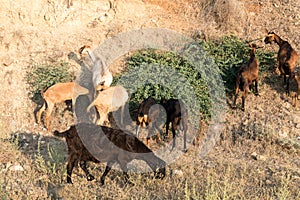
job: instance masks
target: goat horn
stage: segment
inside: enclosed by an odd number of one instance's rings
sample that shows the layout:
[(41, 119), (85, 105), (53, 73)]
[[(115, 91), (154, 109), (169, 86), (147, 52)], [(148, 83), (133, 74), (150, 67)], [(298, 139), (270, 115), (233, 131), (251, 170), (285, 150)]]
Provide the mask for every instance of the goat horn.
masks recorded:
[(266, 27), (265, 30), (266, 34), (270, 33), (269, 32), (269, 31)]

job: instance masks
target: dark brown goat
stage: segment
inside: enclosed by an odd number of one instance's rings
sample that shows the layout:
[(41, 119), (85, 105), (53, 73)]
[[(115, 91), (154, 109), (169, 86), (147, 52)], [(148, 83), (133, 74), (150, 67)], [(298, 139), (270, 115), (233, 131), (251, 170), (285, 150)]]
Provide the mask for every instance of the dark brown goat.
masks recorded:
[(233, 102), (233, 108), (236, 108), (236, 101), (239, 91), (239, 90), (243, 91), (242, 100), (242, 109), (244, 112), (245, 108), (245, 100), (249, 92), (250, 86), (252, 86), (253, 82), (254, 82), (255, 95), (258, 95), (258, 80), (259, 64), (257, 58), (255, 57), (255, 53), (257, 46), (254, 44), (250, 44), (250, 49), (251, 47), (250, 54), (250, 59), (247, 63), (242, 65), (239, 70), (236, 79), (235, 89), (235, 94)]
[[(71, 128), (61, 133), (55, 130), (54, 135), (61, 137), (65, 137), (67, 142), (68, 150), (67, 177), (67, 182), (72, 183), (71, 177), (74, 166), (79, 162), (80, 166), (84, 171), (87, 177), (87, 180), (90, 181), (94, 179), (94, 176), (90, 174), (86, 166), (86, 161), (91, 161), (96, 163), (103, 162), (107, 162), (105, 170), (101, 178), (101, 184), (104, 185), (105, 178), (114, 163), (118, 163), (123, 171), (123, 175), (126, 182), (128, 181), (127, 166), (128, 163), (135, 159), (144, 160), (151, 168), (155, 173), (155, 178), (164, 178), (165, 174), (165, 162), (159, 158), (143, 143), (130, 133), (123, 132), (122, 130), (113, 129), (108, 127), (85, 123), (82, 123), (75, 126), (71, 126)], [(88, 144), (88, 150), (86, 147)]]
[(183, 151), (186, 151), (186, 135), (188, 127), (188, 113), (186, 108), (184, 104), (181, 100), (177, 99), (171, 99), (167, 100), (163, 99), (161, 101), (161, 105), (163, 106), (166, 111), (167, 116), (166, 127), (166, 135), (168, 135), (169, 125), (170, 121), (172, 124), (172, 131), (173, 141), (172, 150), (175, 146), (176, 140), (176, 131), (179, 130), (183, 130), (184, 134), (184, 147)]
[(160, 109), (158, 105), (156, 103), (155, 99), (151, 97), (148, 97), (148, 98), (141, 102), (141, 103), (138, 109), (136, 124), (136, 135), (139, 139), (139, 130), (140, 126), (144, 127), (144, 128), (148, 126), (148, 135), (146, 139), (147, 141), (147, 145), (149, 148), (150, 144), (150, 138), (153, 133), (153, 132), (156, 128), (158, 131), (158, 128), (156, 122), (158, 118), (160, 113)]
[[(276, 34), (273, 32), (269, 32), (264, 41), (267, 44), (274, 42), (279, 45), (279, 49), (277, 59), (279, 63), (279, 68), (280, 72), (284, 77), (284, 84), (287, 84), (286, 90), (286, 94), (290, 95), (289, 94), (289, 85), (291, 77), (299, 57), (297, 53), (288, 42), (282, 39)], [(288, 79), (287, 81), (287, 77), (288, 75)]]

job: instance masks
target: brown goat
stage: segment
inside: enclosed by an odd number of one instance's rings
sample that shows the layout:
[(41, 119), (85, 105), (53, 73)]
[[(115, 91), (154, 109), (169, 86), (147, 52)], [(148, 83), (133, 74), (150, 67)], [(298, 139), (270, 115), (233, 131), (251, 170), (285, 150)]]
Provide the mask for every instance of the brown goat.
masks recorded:
[[(274, 42), (279, 45), (279, 49), (277, 59), (279, 63), (279, 68), (280, 72), (284, 77), (284, 84), (287, 84), (286, 90), (286, 94), (290, 95), (289, 94), (289, 85), (291, 77), (299, 57), (297, 53), (288, 42), (282, 39), (276, 34), (273, 32), (269, 32), (264, 41), (267, 44)], [(287, 81), (287, 77), (288, 75), (288, 79)]]
[(129, 97), (129, 96), (126, 90), (123, 86), (113, 86), (115, 87), (110, 87), (100, 92), (99, 93), (93, 102), (88, 106), (87, 111), (88, 113), (93, 105), (94, 106), (95, 106), (100, 116), (100, 117), (97, 121), (98, 126), (99, 125), (103, 125), (104, 121), (108, 121), (108, 113), (110, 112), (117, 111), (120, 107), (121, 109), (121, 123), (123, 126), (123, 121), (124, 107)]
[(47, 130), (51, 129), (50, 128), (50, 117), (55, 105), (55, 104), (59, 103), (76, 98), (79, 94), (87, 94), (89, 93), (88, 89), (85, 88), (78, 85), (74, 82), (68, 82), (64, 83), (58, 83), (52, 86), (45, 91), (44, 90), (44, 89), (41, 90), (41, 94), (44, 100), (42, 107), (37, 111), (36, 116), (36, 121), (39, 125), (41, 122), (41, 117), (43, 112), (46, 111), (45, 122)]
[(156, 103), (155, 99), (151, 97), (148, 97), (148, 98), (141, 102), (141, 103), (138, 109), (136, 124), (136, 135), (139, 139), (139, 128), (140, 126), (144, 127), (144, 128), (148, 126), (148, 135), (146, 139), (147, 141), (147, 145), (149, 148), (150, 144), (150, 138), (154, 130), (157, 129), (158, 131), (158, 128), (156, 122), (158, 119), (160, 113), (160, 109), (158, 105)]
[(169, 125), (169, 123), (172, 123), (172, 131), (173, 141), (172, 150), (175, 146), (176, 140), (176, 130), (183, 130), (184, 134), (184, 146), (183, 151), (186, 151), (186, 135), (188, 127), (188, 115), (186, 107), (182, 101), (178, 99), (171, 99), (167, 100), (163, 99), (161, 101), (161, 105), (163, 106), (166, 111), (167, 116), (166, 127), (166, 136), (168, 135)]
[[(108, 127), (85, 123), (82, 123), (75, 126), (71, 126), (71, 128), (61, 133), (55, 130), (54, 135), (60, 137), (65, 137), (67, 142), (68, 150), (67, 177), (67, 182), (72, 183), (71, 177), (74, 166), (78, 163), (85, 173), (88, 181), (94, 180), (94, 176), (90, 174), (86, 166), (87, 161), (91, 161), (96, 163), (103, 162), (107, 162), (105, 170), (101, 178), (101, 184), (104, 185), (105, 178), (114, 163), (118, 163), (123, 171), (123, 175), (127, 183), (129, 177), (127, 173), (127, 164), (133, 160), (136, 159), (145, 161), (155, 173), (155, 178), (165, 178), (165, 167), (166, 163), (155, 155), (147, 146), (130, 133)], [(84, 144), (88, 144), (88, 150)]]
[(233, 102), (233, 108), (236, 108), (236, 101), (239, 91), (239, 89), (243, 91), (242, 100), (242, 111), (246, 110), (245, 109), (245, 100), (249, 92), (250, 86), (252, 86), (253, 82), (254, 82), (255, 95), (258, 95), (258, 80), (259, 64), (257, 58), (255, 57), (255, 53), (257, 46), (254, 44), (250, 44), (250, 49), (251, 47), (250, 54), (250, 59), (247, 63), (242, 65), (239, 70), (237, 74), (235, 88), (235, 94)]

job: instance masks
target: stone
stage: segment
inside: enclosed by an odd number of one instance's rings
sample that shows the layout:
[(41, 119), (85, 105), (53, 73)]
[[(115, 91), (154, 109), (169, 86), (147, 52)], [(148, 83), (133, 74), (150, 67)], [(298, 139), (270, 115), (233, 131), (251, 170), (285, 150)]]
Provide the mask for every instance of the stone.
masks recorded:
[(19, 164), (15, 164), (17, 165), (13, 165), (8, 168), (10, 171), (24, 171), (24, 168)]

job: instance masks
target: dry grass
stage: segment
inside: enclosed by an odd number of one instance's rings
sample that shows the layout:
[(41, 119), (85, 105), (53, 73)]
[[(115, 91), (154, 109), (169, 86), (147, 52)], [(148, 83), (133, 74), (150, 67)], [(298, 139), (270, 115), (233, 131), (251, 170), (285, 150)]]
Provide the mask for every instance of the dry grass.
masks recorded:
[[(99, 179), (104, 170), (104, 164), (97, 165), (90, 163), (91, 172), (95, 175), (96, 181), (89, 182), (85, 179), (83, 171), (77, 167), (73, 176), (73, 185), (66, 184), (66, 173), (65, 169), (66, 149), (65, 142), (51, 136), (43, 136), (30, 133), (14, 133), (10, 140), (1, 139), (1, 151), (6, 151), (6, 157), (1, 157), (0, 196), (4, 199), (20, 199), (27, 198), (34, 199), (38, 198), (47, 199), (97, 199), (101, 198), (114, 199), (232, 199), (300, 199), (299, 189), (300, 179), (299, 163), (297, 159), (300, 149), (296, 147), (286, 148), (275, 142), (276, 138), (272, 139), (264, 137), (249, 138), (248, 135), (240, 135), (223, 137), (211, 152), (204, 158), (198, 157), (198, 147), (194, 146), (176, 162), (167, 167), (167, 177), (162, 180), (155, 179), (149, 174), (137, 174), (130, 171), (130, 179), (136, 186), (124, 185), (118, 166), (108, 176), (106, 185), (100, 186)], [(254, 132), (259, 132), (257, 127), (249, 126), (245, 133)], [(12, 166), (22, 165), (23, 171), (13, 170)], [(177, 172), (182, 170), (182, 174)]]

